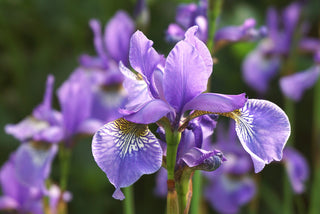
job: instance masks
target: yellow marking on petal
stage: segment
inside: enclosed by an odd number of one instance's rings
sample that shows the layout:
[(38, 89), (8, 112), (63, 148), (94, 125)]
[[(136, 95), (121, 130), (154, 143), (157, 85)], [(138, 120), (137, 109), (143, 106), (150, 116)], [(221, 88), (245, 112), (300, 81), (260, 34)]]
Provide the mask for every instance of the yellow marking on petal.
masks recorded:
[(148, 133), (148, 126), (144, 124), (138, 124), (128, 121), (123, 118), (120, 118), (116, 120), (115, 119), (114, 124), (116, 127), (117, 128), (125, 134), (129, 134), (130, 133), (136, 135), (137, 137), (142, 136), (146, 136)]

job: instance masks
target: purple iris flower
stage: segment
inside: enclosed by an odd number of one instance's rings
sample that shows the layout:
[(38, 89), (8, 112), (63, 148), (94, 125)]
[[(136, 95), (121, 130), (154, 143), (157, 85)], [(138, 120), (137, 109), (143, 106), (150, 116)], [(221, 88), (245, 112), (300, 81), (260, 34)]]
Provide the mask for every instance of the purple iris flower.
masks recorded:
[(44, 96), (43, 102), (36, 107), (33, 112), (31, 116), (29, 116), (17, 124), (9, 124), (5, 126), (6, 133), (12, 135), (20, 141), (25, 142), (30, 140), (50, 142), (51, 143), (58, 143), (62, 138), (62, 134), (60, 130), (62, 119), (61, 113), (53, 109), (51, 105), (52, 99), (54, 79), (53, 75), (49, 75), (47, 79), (46, 86), (46, 90)]
[(168, 41), (176, 42), (182, 40), (187, 29), (191, 27), (192, 26), (197, 25), (199, 28), (198, 32), (198, 36), (202, 41), (206, 42), (207, 40), (208, 35), (207, 10), (207, 0), (200, 0), (198, 4), (193, 3), (187, 4), (182, 4), (178, 6), (175, 19), (176, 23), (174, 23), (170, 24), (168, 28), (166, 33), (166, 37)]
[(102, 69), (107, 69), (111, 66), (117, 67), (118, 62), (121, 61), (126, 64), (128, 63), (129, 41), (130, 38), (135, 29), (134, 23), (133, 22), (127, 13), (123, 11), (118, 11), (115, 15), (107, 24), (105, 28), (104, 35), (102, 35), (101, 29), (101, 25), (99, 21), (94, 19), (90, 20), (90, 26), (94, 34), (94, 44), (98, 57), (92, 57), (88, 55), (84, 55), (80, 57), (80, 64), (86, 68), (92, 68), (94, 67)]
[[(208, 38), (208, 23), (207, 16), (208, 4), (207, 0), (200, 0), (198, 5), (194, 3), (186, 4), (182, 4), (177, 8), (176, 17), (176, 23), (170, 24), (167, 30), (166, 35), (168, 41), (176, 42), (182, 40), (187, 29), (195, 25), (199, 27), (197, 35), (201, 41), (206, 42)], [(256, 40), (260, 38), (265, 36), (267, 32), (265, 27), (261, 27), (260, 29), (255, 29), (256, 23), (254, 19), (250, 18), (245, 20), (243, 24), (239, 26), (230, 26), (224, 27), (218, 30), (215, 35), (214, 39), (216, 47), (215, 49), (217, 49), (228, 43), (243, 41), (248, 41)]]
[[(212, 70), (212, 59), (208, 50), (204, 43), (195, 36), (198, 28), (194, 26), (186, 32), (185, 39), (177, 43), (166, 59), (157, 53), (152, 47), (153, 42), (149, 40), (139, 31), (132, 35), (129, 58), (131, 66), (135, 69), (136, 73), (132, 72), (120, 62), (120, 68), (126, 79), (123, 86), (129, 91), (128, 104), (121, 110), (123, 118), (110, 122), (96, 132), (93, 138), (92, 149), (95, 160), (101, 169), (106, 173), (109, 180), (116, 188), (114, 198), (124, 198), (119, 188), (131, 185), (143, 175), (153, 173), (161, 167), (163, 153), (159, 141), (149, 130), (147, 124), (154, 123), (165, 117), (174, 130), (184, 130), (183, 124), (180, 124), (182, 118), (188, 110), (195, 110), (184, 120), (189, 122), (196, 117), (206, 114), (218, 114), (229, 117), (235, 120), (237, 134), (244, 149), (251, 155), (256, 172), (261, 171), (265, 165), (274, 160), (280, 160), (282, 156), (282, 151), (290, 133), (290, 125), (287, 117), (283, 111), (273, 103), (263, 100), (246, 99), (245, 94), (233, 95), (228, 95), (212, 93), (203, 93), (207, 87), (207, 82)], [(198, 152), (201, 154), (206, 153), (195, 148), (194, 155)]]
[(135, 29), (134, 23), (126, 12), (120, 10), (107, 24), (103, 35), (101, 31), (101, 25), (98, 21), (94, 19), (90, 21), (90, 26), (94, 34), (94, 45), (98, 56), (94, 57), (87, 55), (82, 55), (80, 58), (80, 63), (81, 67), (77, 69), (87, 73), (90, 79), (93, 83), (92, 94), (93, 92), (92, 98), (91, 117), (97, 119), (108, 122), (116, 119), (121, 116), (118, 112), (118, 108), (123, 104), (126, 98), (125, 93), (122, 89), (121, 85), (123, 80), (123, 76), (119, 70), (118, 64), (120, 60), (127, 66), (128, 62), (129, 44), (130, 38)]
[[(260, 42), (256, 49), (249, 53), (243, 63), (242, 69), (245, 82), (254, 89), (261, 94), (265, 94), (269, 87), (269, 83), (278, 73), (280, 69), (283, 57), (287, 57), (291, 49), (293, 42), (293, 36), (295, 31), (303, 35), (303, 29), (297, 28), (298, 22), (302, 7), (301, 3), (294, 2), (284, 9), (280, 15), (274, 8), (270, 8), (267, 15), (268, 37)], [(299, 101), (306, 89), (310, 88), (315, 84), (318, 77), (318, 73), (319, 68), (317, 65), (319, 61), (317, 55), (320, 51), (320, 40), (303, 36), (299, 43), (299, 48), (302, 52), (314, 54), (314, 58), (315, 64), (305, 71), (280, 78), (280, 86), (284, 95), (295, 101)]]
[(32, 213), (39, 214), (43, 213), (43, 206), (42, 199), (47, 193), (45, 185), (45, 181), (49, 175), (52, 161), (57, 151), (57, 145), (53, 145), (49, 148), (43, 147), (34, 143), (23, 143), (18, 149), (3, 166), (0, 171), (0, 182), (2, 189), (4, 195), (0, 197), (0, 210), (15, 210), (21, 213)]
[(284, 149), (284, 153), (283, 160), (286, 167), (286, 168), (292, 188), (293, 188), (294, 192), (298, 194), (303, 192), (305, 188), (304, 184), (309, 177), (309, 168), (306, 160), (299, 152), (294, 149), (290, 147), (288, 147)]

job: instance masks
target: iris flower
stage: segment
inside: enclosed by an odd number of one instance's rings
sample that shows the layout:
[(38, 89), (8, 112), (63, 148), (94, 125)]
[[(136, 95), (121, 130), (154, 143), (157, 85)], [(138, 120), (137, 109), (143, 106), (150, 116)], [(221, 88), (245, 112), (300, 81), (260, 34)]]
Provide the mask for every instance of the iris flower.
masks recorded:
[(304, 53), (310, 53), (314, 55), (314, 64), (306, 70), (285, 76), (280, 78), (280, 88), (285, 96), (295, 101), (299, 101), (302, 97), (304, 91), (312, 87), (317, 81), (320, 75), (320, 59), (319, 55), (320, 51), (320, 40), (318, 39), (305, 36), (305, 30), (299, 27), (298, 23), (302, 8), (302, 4), (297, 2), (293, 2), (283, 10), (280, 15), (274, 8), (269, 8), (267, 15), (267, 21), (268, 33), (267, 37), (260, 42), (256, 49), (249, 53), (243, 63), (243, 76), (246, 83), (261, 94), (265, 94), (268, 90), (270, 81), (279, 73), (283, 59), (284, 58), (288, 57), (294, 43), (294, 32), (298, 33), (301, 37), (301, 41), (297, 41), (298, 45), (298, 50)]
[(172, 130), (183, 131), (192, 119), (205, 114), (217, 114), (229, 117), (236, 121), (236, 130), (241, 143), (245, 150), (250, 154), (257, 172), (261, 171), (265, 165), (273, 160), (280, 160), (282, 156), (282, 151), (290, 133), (290, 126), (287, 116), (279, 107), (268, 101), (261, 100), (247, 99), (244, 94), (234, 95), (229, 95), (213, 93), (202, 93), (206, 91), (208, 79), (212, 72), (212, 58), (205, 44), (195, 36), (199, 27), (195, 26), (188, 29), (185, 35), (185, 39), (177, 43), (166, 58), (158, 54), (152, 46), (153, 42), (147, 39), (143, 33), (139, 31), (133, 34), (130, 44), (129, 61), (135, 73), (120, 63), (120, 68), (125, 77), (124, 86), (129, 94), (127, 105), (121, 111), (123, 117), (107, 124), (97, 131), (93, 138), (92, 149), (94, 158), (98, 165), (106, 174), (110, 182), (115, 186), (116, 190), (113, 196), (119, 199), (125, 198), (119, 188), (131, 185), (144, 174), (154, 173), (161, 167), (163, 153), (159, 141), (148, 128), (148, 124), (158, 122), (160, 125), (163, 121), (169, 121)]

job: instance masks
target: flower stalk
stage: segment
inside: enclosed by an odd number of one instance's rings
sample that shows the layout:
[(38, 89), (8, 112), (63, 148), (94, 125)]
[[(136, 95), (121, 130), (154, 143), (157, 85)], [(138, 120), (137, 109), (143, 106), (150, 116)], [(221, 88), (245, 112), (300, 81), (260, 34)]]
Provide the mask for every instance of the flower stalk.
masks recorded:
[(126, 198), (124, 200), (124, 214), (134, 214), (135, 212), (134, 205), (134, 201), (133, 186), (129, 186), (125, 188), (124, 189), (124, 193)]
[(320, 152), (320, 100), (320, 81), (318, 81), (315, 88), (314, 99), (314, 108), (313, 135), (313, 146), (312, 150), (314, 151), (313, 157), (314, 167), (314, 172), (312, 185), (310, 209), (310, 214), (315, 214), (320, 212), (320, 207), (319, 200), (320, 194), (318, 190), (319, 190), (320, 186), (320, 156), (319, 158)]
[(208, 18), (209, 28), (207, 46), (210, 51), (211, 55), (213, 55), (214, 49), (214, 37), (217, 27), (217, 20), (220, 15), (223, 3), (223, 0), (211, 0), (207, 3), (209, 3), (208, 8)]
[(170, 214), (178, 214), (179, 212), (179, 206), (178, 197), (177, 193), (175, 189), (175, 180), (174, 176), (176, 159), (177, 151), (181, 136), (181, 133), (177, 131), (172, 131), (170, 126), (166, 126), (165, 129), (166, 133), (167, 151), (167, 158), (166, 160), (168, 176), (167, 185), (168, 189), (167, 202), (167, 213)]

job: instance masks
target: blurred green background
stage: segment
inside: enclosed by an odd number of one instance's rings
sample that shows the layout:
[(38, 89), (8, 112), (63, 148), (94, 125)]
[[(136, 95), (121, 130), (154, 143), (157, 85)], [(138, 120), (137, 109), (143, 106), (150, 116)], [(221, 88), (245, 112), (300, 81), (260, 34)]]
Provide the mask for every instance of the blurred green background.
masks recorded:
[[(85, 52), (95, 56), (93, 45), (93, 36), (87, 22), (92, 18), (97, 18), (104, 24), (114, 15), (117, 10), (122, 9), (133, 15), (135, 0), (95, 0), (91, 1), (79, 0), (57, 0), (53, 1), (35, 0), (0, 0), (0, 125), (0, 166), (6, 161), (11, 153), (18, 147), (19, 142), (12, 137), (4, 133), (3, 127), (9, 123), (16, 123), (31, 113), (34, 107), (41, 102), (44, 91), (45, 81), (48, 74), (52, 74), (56, 77), (55, 88), (56, 90), (78, 65), (78, 57)], [(115, 189), (107, 180), (105, 175), (97, 166), (92, 157), (91, 150), (91, 141), (89, 137), (81, 140), (72, 155), (72, 164), (68, 188), (73, 194), (73, 199), (69, 206), (70, 213), (122, 213), (122, 203), (110, 197)], [(229, 46), (220, 51), (216, 56), (219, 61), (214, 70), (211, 86), (213, 92), (226, 93), (232, 94), (246, 92), (251, 99), (257, 97), (256, 93), (244, 84), (241, 74), (241, 63), (246, 54), (255, 47), (256, 43), (245, 43)], [(166, 27), (174, 20), (176, 7), (180, 1), (175, 0), (147, 1), (150, 13), (150, 22), (148, 28), (143, 32), (154, 42), (154, 46), (157, 51), (166, 55), (173, 46), (164, 40)], [(254, 1), (225, 0), (219, 26), (241, 24), (245, 18), (252, 17), (256, 19), (259, 26), (264, 24), (266, 10), (268, 6), (273, 5), (280, 8), (290, 3), (290, 1), (278, 1), (274, 0)], [(302, 101), (296, 105), (297, 110), (295, 139), (295, 145), (306, 157), (311, 165), (311, 131), (313, 107), (313, 90), (308, 90)], [(154, 175), (142, 177), (134, 186), (135, 191), (136, 213), (165, 213), (165, 200), (154, 196)], [(273, 201), (282, 196), (281, 190), (283, 169), (277, 164), (272, 164), (257, 176), (257, 180), (262, 179), (271, 187), (275, 198), (269, 198)], [(310, 1), (304, 15), (311, 22), (311, 35), (318, 37), (319, 11), (319, 3), (315, 1)], [(279, 89), (277, 81), (274, 81), (267, 98), (281, 106), (283, 105), (283, 99)], [(267, 201), (261, 201), (261, 213), (272, 213), (272, 209), (278, 209), (269, 205)], [(52, 173), (53, 180), (58, 181), (59, 176), (58, 161), (55, 161)], [(308, 198), (306, 194), (298, 197), (303, 203), (308, 204)], [(306, 59), (301, 67), (305, 68), (311, 63), (311, 59)], [(58, 109), (58, 103), (55, 97), (54, 106)], [(248, 209), (243, 209), (244, 214)]]

